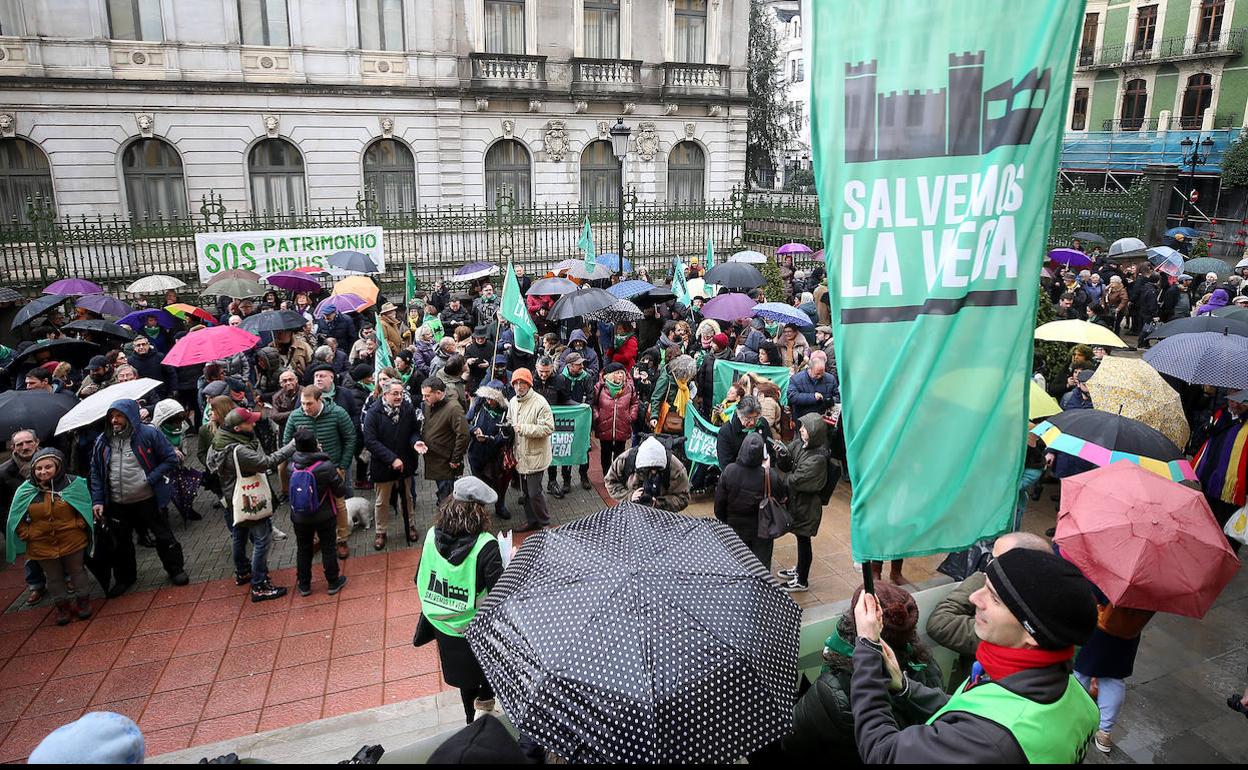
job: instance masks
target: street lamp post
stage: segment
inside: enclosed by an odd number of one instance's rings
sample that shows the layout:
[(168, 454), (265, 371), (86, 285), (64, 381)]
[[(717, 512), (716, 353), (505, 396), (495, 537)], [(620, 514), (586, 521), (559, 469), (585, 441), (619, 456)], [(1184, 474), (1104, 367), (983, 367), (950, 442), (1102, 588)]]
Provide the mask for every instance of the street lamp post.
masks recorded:
[(622, 118), (618, 118), (616, 124), (609, 130), (613, 153), (619, 162), (619, 175), (620, 181), (618, 195), (617, 226), (618, 237), (617, 266), (617, 274), (622, 278), (624, 270), (623, 266), (625, 246), (624, 223), (624, 197), (625, 193), (624, 174), (624, 162), (628, 147), (628, 140), (631, 133), (631, 128), (623, 123)]
[(1183, 153), (1183, 164), (1189, 168), (1189, 185), (1187, 193), (1184, 199), (1181, 226), (1187, 226), (1189, 221), (1189, 207), (1194, 190), (1196, 169), (1197, 166), (1208, 161), (1215, 143), (1211, 137), (1206, 137), (1198, 143), (1193, 141), (1190, 137), (1186, 137), (1179, 143)]

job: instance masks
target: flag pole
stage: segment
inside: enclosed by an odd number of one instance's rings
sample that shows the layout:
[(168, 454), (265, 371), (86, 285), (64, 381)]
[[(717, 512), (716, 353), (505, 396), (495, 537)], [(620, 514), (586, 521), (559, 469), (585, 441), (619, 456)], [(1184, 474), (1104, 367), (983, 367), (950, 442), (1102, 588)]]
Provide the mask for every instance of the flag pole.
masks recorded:
[(871, 567), (871, 561), (867, 560), (862, 563), (862, 570), (864, 593), (874, 594), (874, 579)]

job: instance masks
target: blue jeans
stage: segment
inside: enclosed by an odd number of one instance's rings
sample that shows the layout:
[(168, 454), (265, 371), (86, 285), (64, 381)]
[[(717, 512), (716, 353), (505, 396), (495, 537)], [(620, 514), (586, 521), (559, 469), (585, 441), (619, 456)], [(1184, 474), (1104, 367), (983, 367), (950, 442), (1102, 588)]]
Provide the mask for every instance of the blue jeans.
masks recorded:
[[(1112, 731), (1122, 706), (1125, 700), (1126, 690), (1125, 680), (1116, 678), (1097, 677), (1098, 688), (1097, 705), (1100, 712), (1100, 718), (1099, 729), (1107, 733)], [(1074, 676), (1086, 690), (1090, 688), (1091, 677), (1075, 670)]]
[[(232, 548), (236, 574), (243, 575), (250, 569), (251, 575), (251, 584), (254, 589), (268, 582), (267, 554), (272, 541), (272, 522), (270, 517), (263, 520), (247, 525), (235, 525), (232, 530)], [(249, 539), (252, 545), (252, 554), (249, 566), (246, 554), (246, 543)]]
[(46, 580), (44, 572), (41, 566), (35, 560), (27, 559), (24, 566), (25, 578), (25, 583), (30, 590), (44, 590), (46, 587)]
[(439, 505), (448, 497), (452, 494), (455, 481), (455, 479), (447, 480), (436, 480), (436, 501)]

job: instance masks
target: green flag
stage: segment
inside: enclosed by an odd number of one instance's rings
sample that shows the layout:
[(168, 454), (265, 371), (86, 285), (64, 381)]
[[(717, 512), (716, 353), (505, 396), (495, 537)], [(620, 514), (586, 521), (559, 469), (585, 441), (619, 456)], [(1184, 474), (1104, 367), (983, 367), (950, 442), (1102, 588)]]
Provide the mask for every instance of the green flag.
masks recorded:
[(509, 261), (499, 308), (499, 316), (512, 325), (514, 332), (514, 343), (517, 348), (528, 353), (535, 353), (535, 341), (536, 327), (529, 313), (511, 262)]
[(409, 308), (415, 297), (417, 286), (414, 274), (411, 265), (407, 263), (405, 277), (405, 289), (406, 303)]
[(393, 366), (392, 354), (381, 324), (379, 319), (375, 326), (375, 332), (374, 336), (377, 341), (377, 345), (374, 357), (374, 378), (382, 369)]
[(674, 258), (673, 269), (673, 274), (671, 283), (672, 290), (676, 297), (676, 301), (680, 304), (688, 307), (691, 303), (692, 298), (688, 290), (685, 274), (685, 268), (683, 262), (678, 258)]
[(587, 404), (577, 404), (566, 406), (551, 406), (556, 429), (551, 437), (552, 458), (551, 465), (558, 466), (582, 465), (588, 462), (592, 416), (592, 408)]
[(713, 372), (713, 396), (716, 404), (726, 397), (729, 386), (746, 374), (755, 374), (776, 384), (780, 391), (780, 404), (788, 405), (788, 385), (792, 374), (789, 368), (782, 366), (774, 366), (746, 363), (720, 359), (715, 361)]
[(963, 0), (952, 14), (946, 4), (893, 0), (846, 0), (811, 4), (813, 150), (841, 387), (848, 470), (853, 484), (851, 543), (855, 561), (890, 559), (954, 551), (1010, 528), (1025, 454), (1028, 386), (1038, 288), (1074, 60), (1083, 17), (1083, 3), (1003, 3), (998, 0)]
[(576, 245), (583, 251), (586, 272), (595, 273), (597, 265), (596, 256), (589, 216), (585, 216), (583, 231)]
[(686, 456), (691, 462), (711, 466), (718, 466), (717, 445), (718, 428), (706, 420), (699, 414), (697, 409), (690, 408), (685, 411), (685, 443), (684, 448)]
[[(714, 267), (714, 248), (712, 238), (708, 236), (706, 242), (705, 270), (708, 272)], [(715, 295), (717, 291), (716, 287), (712, 284), (706, 284), (706, 296), (710, 297)]]

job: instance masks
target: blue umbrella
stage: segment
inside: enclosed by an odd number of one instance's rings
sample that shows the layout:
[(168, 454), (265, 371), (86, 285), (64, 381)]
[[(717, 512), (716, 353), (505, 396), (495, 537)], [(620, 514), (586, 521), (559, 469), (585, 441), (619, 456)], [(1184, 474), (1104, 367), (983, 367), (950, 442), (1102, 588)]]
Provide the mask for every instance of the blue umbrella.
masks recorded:
[(145, 325), (145, 319), (149, 317), (155, 317), (162, 328), (167, 329), (174, 329), (176, 322), (175, 316), (162, 309), (146, 309), (130, 313), (118, 319), (117, 324), (128, 326), (138, 331)]
[[(609, 269), (614, 271), (620, 269), (619, 255), (609, 252), (596, 255), (596, 263)], [(631, 272), (633, 268), (631, 261), (625, 257), (622, 270), (626, 272)]]
[(618, 298), (629, 298), (643, 294), (654, 289), (655, 285), (649, 282), (642, 280), (628, 280), (609, 286), (606, 290)]
[(1144, 360), (1160, 372), (1175, 377), (1188, 383), (1238, 390), (1248, 388), (1248, 367), (1243, 364), (1248, 358), (1248, 338), (1223, 332), (1176, 333), (1143, 354)]
[(753, 316), (784, 324), (793, 324), (800, 327), (812, 327), (813, 324), (805, 312), (780, 302), (768, 302), (755, 305), (752, 311)]
[(1182, 235), (1186, 238), (1196, 238), (1199, 234), (1197, 230), (1193, 228), (1184, 226), (1177, 227), (1171, 228), (1165, 231), (1164, 235), (1168, 237), (1172, 237), (1176, 235)]
[(345, 250), (337, 252), (328, 258), (328, 264), (343, 270), (366, 274), (379, 272), (376, 262), (369, 256), (361, 252)]

